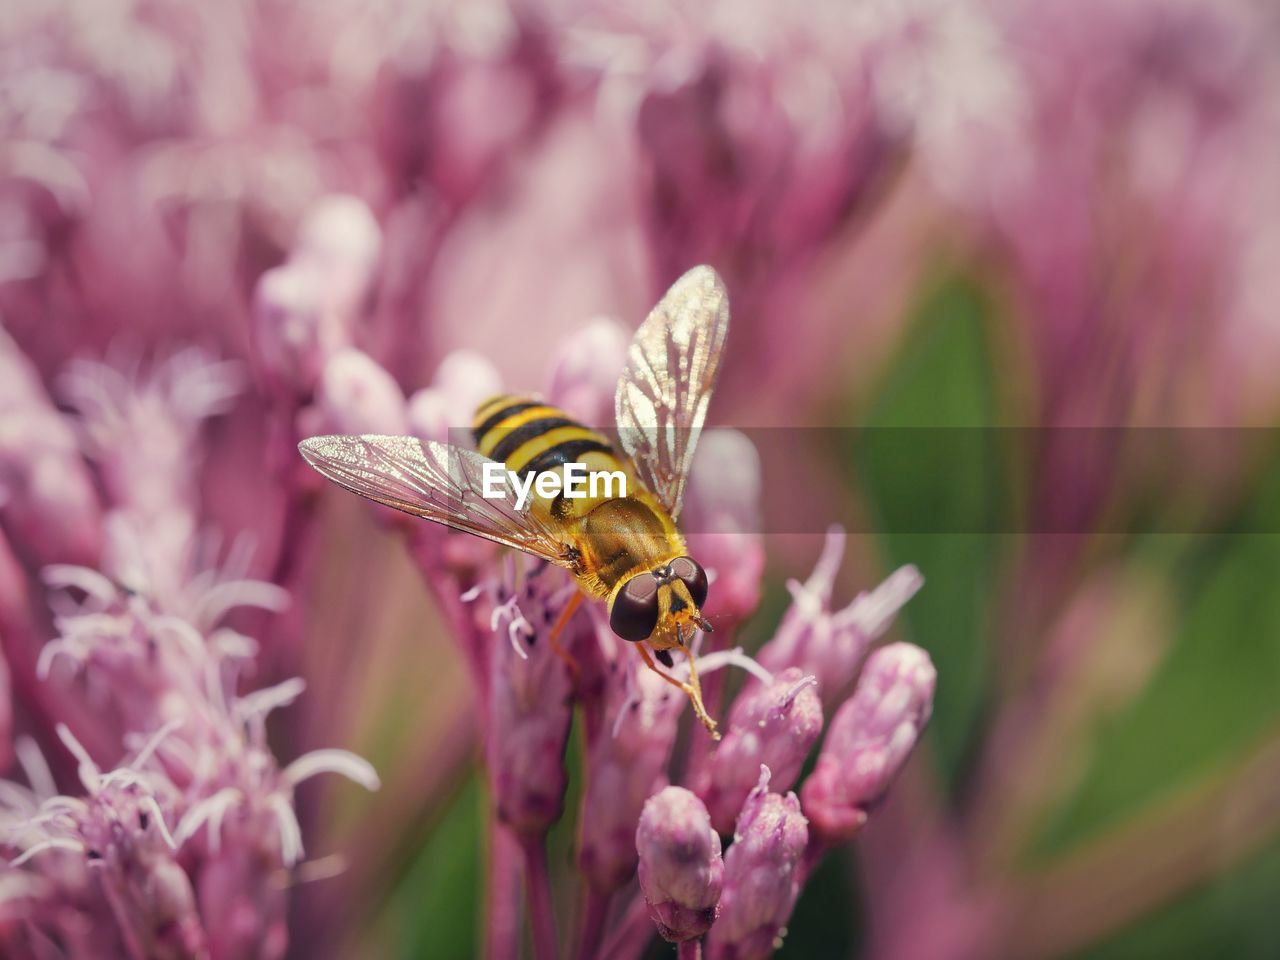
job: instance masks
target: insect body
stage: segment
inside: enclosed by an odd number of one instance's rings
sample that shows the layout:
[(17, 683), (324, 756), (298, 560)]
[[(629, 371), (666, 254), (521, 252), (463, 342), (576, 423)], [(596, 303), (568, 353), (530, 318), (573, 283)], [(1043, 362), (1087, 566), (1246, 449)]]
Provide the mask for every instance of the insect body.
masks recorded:
[[(715, 736), (715, 724), (705, 711), (689, 644), (697, 629), (711, 630), (701, 611), (709, 586), (705, 572), (690, 556), (677, 526), (684, 485), (714, 384), (728, 326), (727, 298), (719, 277), (709, 267), (697, 267), (679, 279), (636, 332), (615, 397), (619, 451), (608, 438), (533, 398), (502, 396), (482, 404), (471, 426), (478, 450), (409, 437), (355, 436), (313, 437), (299, 444), (308, 462), (329, 479), (372, 500), (529, 553), (567, 568), (582, 588), (560, 619), (562, 627), (583, 595), (608, 603), (610, 626), (618, 636), (635, 644), (649, 666), (689, 695), (699, 719)], [(511, 495), (483, 496), (485, 464), (494, 460), (518, 475), (538, 474), (575, 461), (591, 471), (619, 471), (627, 476), (626, 494), (575, 498), (538, 498), (520, 508)], [(673, 648), (684, 652), (690, 673), (687, 684), (656, 669), (646, 645), (669, 667)]]

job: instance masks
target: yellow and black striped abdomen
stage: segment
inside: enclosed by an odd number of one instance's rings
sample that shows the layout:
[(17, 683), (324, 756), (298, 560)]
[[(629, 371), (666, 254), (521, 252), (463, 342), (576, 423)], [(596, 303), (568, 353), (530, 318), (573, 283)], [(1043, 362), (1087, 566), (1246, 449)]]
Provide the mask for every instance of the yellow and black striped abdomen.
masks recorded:
[[(507, 469), (522, 477), (547, 471), (557, 471), (566, 463), (582, 463), (587, 472), (622, 472), (629, 491), (635, 483), (634, 476), (625, 461), (617, 456), (608, 440), (598, 432), (584, 426), (562, 410), (531, 398), (499, 396), (481, 405), (473, 418), (472, 431), (479, 453), (506, 465)], [(618, 483), (612, 497), (603, 497), (604, 487), (600, 487), (601, 496), (566, 498), (559, 496), (544, 505), (555, 516), (564, 519), (585, 517), (594, 508), (618, 495), (622, 485)]]
[(509, 470), (522, 476), (556, 469), (569, 462), (585, 462), (589, 469), (626, 470), (624, 464), (614, 455), (612, 446), (603, 435), (582, 425), (560, 409), (529, 398), (501, 396), (482, 404), (473, 419), (472, 433), (480, 453), (506, 465)]
[(564, 411), (531, 398), (500, 396), (481, 404), (473, 419), (472, 432), (480, 453), (506, 465), (507, 469), (522, 477), (560, 469), (565, 463), (582, 463), (588, 474), (597, 472), (620, 473), (625, 477), (625, 497), (620, 483), (607, 496), (602, 483), (598, 496), (556, 497), (549, 502), (536, 497), (553, 516), (572, 524), (573, 538), (587, 573), (578, 575), (587, 592), (606, 599), (622, 578), (638, 569), (649, 569), (684, 553), (684, 542), (669, 515), (636, 477), (625, 457), (618, 456), (606, 437), (574, 420)]

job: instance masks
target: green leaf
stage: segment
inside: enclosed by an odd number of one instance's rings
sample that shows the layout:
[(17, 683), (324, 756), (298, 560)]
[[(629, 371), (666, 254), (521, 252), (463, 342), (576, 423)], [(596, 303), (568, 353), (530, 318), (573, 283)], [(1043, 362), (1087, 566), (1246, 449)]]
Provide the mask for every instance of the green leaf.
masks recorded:
[(1274, 843), (1236, 870), (1160, 911), (1104, 943), (1081, 953), (1081, 960), (1129, 960), (1136, 957), (1181, 958), (1229, 957), (1235, 960), (1272, 960), (1280, 950), (1275, 921), (1275, 891), (1280, 889), (1280, 845)]
[(903, 619), (912, 640), (929, 651), (940, 674), (931, 733), (944, 774), (954, 781), (978, 730), (990, 669), (987, 639), (994, 574), (1005, 546), (999, 518), (1009, 511), (1003, 451), (995, 448), (1002, 435), (989, 429), (997, 420), (991, 352), (986, 329), (990, 306), (978, 288), (959, 277), (939, 285), (920, 305), (898, 356), (851, 445), (850, 458), (870, 506), (887, 567), (914, 562), (925, 576), (925, 587), (905, 608)]
[(396, 955), (409, 960), (428, 956), (440, 960), (467, 960), (478, 955), (479, 904), (481, 900), (484, 800), (478, 779), (474, 775), (463, 787), (422, 846), (404, 878), (389, 899), (379, 925), (384, 928), (381, 938), (396, 945)]
[(1047, 829), (1039, 846), (1042, 853), (1060, 849), (1140, 812), (1146, 804), (1235, 760), (1267, 729), (1280, 722), (1280, 590), (1276, 590), (1275, 571), (1280, 568), (1280, 536), (1237, 534), (1219, 538), (1204, 538), (1172, 569), (1176, 592), (1185, 599), (1170, 652), (1146, 689), (1127, 709), (1105, 723), (1098, 732), (1091, 771), (1074, 798)]
[[(1092, 760), (1081, 786), (1043, 830), (1034, 851), (1039, 858), (1050, 857), (1122, 823), (1141, 818), (1147, 806), (1235, 763), (1280, 723), (1280, 598), (1275, 572), (1280, 566), (1280, 536), (1255, 531), (1274, 531), (1280, 494), (1280, 458), (1261, 469), (1225, 534), (1153, 535), (1143, 538), (1130, 556), (1164, 576), (1181, 605), (1168, 656), (1141, 695), (1097, 731)], [(1277, 956), (1273, 894), (1280, 882), (1280, 843), (1274, 840), (1242, 864), (1221, 874), (1207, 873), (1203, 885), (1081, 954), (1099, 960), (1135, 956), (1184, 957), (1223, 956), (1257, 958)], [(1212, 819), (1203, 825), (1206, 832), (1222, 828)]]

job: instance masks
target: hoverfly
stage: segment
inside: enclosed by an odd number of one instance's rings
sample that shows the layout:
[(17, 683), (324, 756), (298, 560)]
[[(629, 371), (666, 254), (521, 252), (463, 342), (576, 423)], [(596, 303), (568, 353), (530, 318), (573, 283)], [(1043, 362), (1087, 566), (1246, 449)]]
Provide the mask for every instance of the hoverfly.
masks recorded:
[[(699, 265), (678, 280), (640, 326), (630, 346), (614, 399), (620, 452), (602, 435), (534, 397), (499, 396), (480, 405), (471, 427), (477, 450), (405, 436), (322, 436), (304, 440), (298, 447), (309, 464), (328, 479), (372, 501), (517, 549), (567, 569), (581, 586), (550, 633), (552, 644), (584, 596), (607, 603), (609, 625), (620, 638), (635, 644), (647, 666), (689, 696), (699, 720), (717, 739), (716, 724), (705, 710), (690, 644), (697, 629), (712, 630), (700, 611), (709, 589), (705, 571), (691, 556), (677, 525), (688, 471), (714, 386), (728, 330), (728, 302), (724, 284), (712, 268)], [(590, 470), (621, 471), (628, 477), (625, 496), (565, 499), (534, 498), (519, 509), (513, 495), (482, 496), (486, 462), (499, 462), (514, 475), (525, 477), (580, 462)], [(690, 673), (686, 683), (658, 669), (653, 656), (670, 668), (672, 649), (682, 651)]]

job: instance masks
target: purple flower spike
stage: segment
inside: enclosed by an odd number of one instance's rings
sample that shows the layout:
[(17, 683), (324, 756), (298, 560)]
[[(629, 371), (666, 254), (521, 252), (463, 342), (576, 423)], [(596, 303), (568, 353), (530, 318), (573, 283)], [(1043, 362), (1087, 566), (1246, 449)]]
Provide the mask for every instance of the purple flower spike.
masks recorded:
[(805, 782), (801, 792), (804, 810), (817, 833), (831, 843), (849, 838), (865, 824), (870, 809), (881, 799), (916, 743), (930, 716), (937, 674), (926, 652), (911, 644), (899, 643), (880, 648), (868, 658), (854, 695), (836, 712), (814, 772)]
[(76, 759), (86, 798), (42, 797), (9, 783), (5, 803), (0, 805), (0, 843), (12, 856), (10, 866), (27, 866), (27, 872), (45, 881), (65, 901), (84, 896), (86, 913), (96, 916), (95, 930), (100, 941), (120, 937), (114, 951), (127, 955), (196, 957), (207, 955), (206, 939), (189, 879), (176, 860), (178, 845), (166, 824), (180, 800), (177, 789), (162, 774), (142, 769), (156, 745), (172, 728), (163, 729), (141, 752), (139, 761), (104, 774), (66, 727), (58, 725), (57, 734)]
[(784, 791), (793, 785), (810, 750), (821, 732), (823, 721), (822, 708), (814, 678), (793, 667), (782, 672), (768, 685), (753, 683), (735, 700), (725, 736), (712, 755), (698, 791), (707, 806), (717, 831), (727, 834), (749, 794), (756, 786), (762, 763), (772, 771), (775, 788)]
[(548, 643), (549, 632), (575, 587), (556, 571), (543, 568), (532, 575), (524, 571), (521, 559), (512, 561), (507, 573), (493, 588), (494, 602), (490, 623), (493, 630), (489, 679), (489, 728), (487, 732), (487, 758), (498, 817), (520, 835), (535, 836), (546, 830), (562, 815), (567, 776), (563, 758), (572, 717), (571, 684), (568, 668)]
[(607, 711), (603, 730), (597, 732), (586, 759), (587, 781), (583, 797), (578, 859), (584, 873), (598, 890), (612, 891), (624, 885), (634, 874), (636, 866), (635, 827), (647, 797), (667, 782), (665, 773), (685, 699), (682, 694), (641, 665), (629, 651), (620, 651), (625, 656), (609, 661), (606, 685)]
[(870, 644), (885, 633), (898, 611), (923, 586), (923, 579), (915, 567), (904, 565), (873, 590), (859, 594), (848, 606), (834, 612), (830, 607), (835, 577), (843, 557), (846, 535), (840, 528), (834, 527), (828, 532), (825, 546), (812, 574), (804, 584), (788, 581), (793, 600), (774, 638), (760, 650), (757, 659), (768, 670), (777, 672), (795, 664), (817, 677), (824, 704), (829, 708), (843, 695), (854, 678)]
[(649, 799), (643, 809), (636, 834), (636, 845), (639, 858), (638, 878), (651, 915), (662, 937), (671, 942), (687, 941), (703, 935), (715, 921), (722, 888), (724, 870), (719, 837), (713, 829), (706, 808), (693, 793), (681, 787), (669, 786)]
[(784, 796), (770, 792), (770, 770), (762, 765), (757, 786), (751, 792), (738, 819), (733, 844), (725, 858), (725, 886), (719, 917), (707, 939), (708, 960), (762, 960), (772, 955), (794, 907), (801, 885), (801, 862), (808, 840), (808, 826), (795, 793)]

